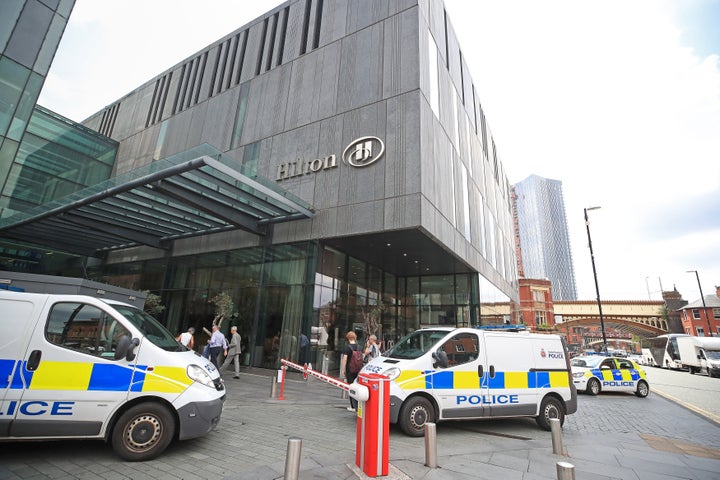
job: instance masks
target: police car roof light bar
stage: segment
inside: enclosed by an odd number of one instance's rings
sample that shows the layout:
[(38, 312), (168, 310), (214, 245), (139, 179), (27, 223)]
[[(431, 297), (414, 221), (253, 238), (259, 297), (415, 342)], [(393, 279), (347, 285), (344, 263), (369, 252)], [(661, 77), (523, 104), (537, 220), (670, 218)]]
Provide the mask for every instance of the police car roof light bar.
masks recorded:
[(488, 325), (480, 325), (476, 327), (477, 329), (488, 330), (499, 330), (516, 332), (521, 331), (526, 331), (526, 326), (521, 323), (519, 324), (510, 324)]

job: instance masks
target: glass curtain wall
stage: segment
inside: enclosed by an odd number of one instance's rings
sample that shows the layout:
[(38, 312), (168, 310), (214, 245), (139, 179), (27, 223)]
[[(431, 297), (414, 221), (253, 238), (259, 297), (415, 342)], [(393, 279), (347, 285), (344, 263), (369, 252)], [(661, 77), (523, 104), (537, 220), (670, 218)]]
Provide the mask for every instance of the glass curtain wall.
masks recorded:
[(311, 328), (311, 345), (309, 359), (325, 372), (339, 369), (340, 355), (346, 343), (345, 336), (348, 331), (354, 331), (358, 337), (358, 344), (363, 345), (369, 335), (375, 334), (380, 342), (382, 351), (392, 348), (397, 340), (416, 329), (431, 326), (478, 326), (478, 274), (455, 274), (447, 275), (398, 277), (333, 248), (325, 246), (321, 251), (315, 282), (313, 305), (313, 322)]
[(201, 351), (207, 342), (213, 323), (218, 323), (227, 337), (231, 326), (236, 325), (242, 338), (243, 364), (278, 369), (280, 357), (300, 362), (303, 352), (302, 334), (309, 335), (312, 275), (315, 270), (315, 243), (310, 243), (253, 248), (158, 260), (94, 267), (90, 272), (93, 279), (136, 290), (148, 290), (160, 296), (165, 310), (156, 316), (174, 333), (179, 334), (191, 326), (196, 329), (195, 340), (196, 350)]

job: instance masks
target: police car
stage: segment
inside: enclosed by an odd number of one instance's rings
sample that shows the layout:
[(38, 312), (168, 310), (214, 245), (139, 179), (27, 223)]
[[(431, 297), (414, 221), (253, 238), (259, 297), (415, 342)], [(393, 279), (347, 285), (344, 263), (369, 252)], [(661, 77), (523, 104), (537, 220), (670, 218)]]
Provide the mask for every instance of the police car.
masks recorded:
[(584, 391), (591, 395), (596, 395), (602, 391), (615, 392), (630, 392), (642, 398), (647, 397), (649, 393), (649, 385), (645, 371), (636, 363), (626, 358), (600, 356), (600, 355), (574, 357), (571, 361), (571, 366), (574, 384), (578, 391)]

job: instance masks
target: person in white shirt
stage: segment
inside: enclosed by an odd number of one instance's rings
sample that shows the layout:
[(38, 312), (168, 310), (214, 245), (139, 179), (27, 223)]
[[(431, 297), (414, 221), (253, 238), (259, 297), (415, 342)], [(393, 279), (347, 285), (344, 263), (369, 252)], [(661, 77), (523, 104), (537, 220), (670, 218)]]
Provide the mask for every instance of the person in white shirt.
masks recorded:
[(189, 327), (187, 331), (182, 333), (176, 338), (181, 344), (185, 346), (189, 349), (192, 350), (194, 346), (194, 335), (195, 331), (194, 327)]

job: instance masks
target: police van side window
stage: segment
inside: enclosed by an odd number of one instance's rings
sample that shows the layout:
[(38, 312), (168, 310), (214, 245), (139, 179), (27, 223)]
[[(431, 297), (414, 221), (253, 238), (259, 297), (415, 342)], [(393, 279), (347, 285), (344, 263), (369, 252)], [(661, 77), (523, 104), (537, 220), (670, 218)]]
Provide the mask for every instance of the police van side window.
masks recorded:
[(52, 307), (46, 327), (46, 339), (56, 345), (87, 354), (113, 358), (117, 341), (123, 334), (128, 335), (127, 330), (95, 306), (79, 303), (57, 303)]
[(448, 358), (448, 366), (451, 367), (474, 361), (478, 358), (479, 343), (477, 335), (470, 333), (462, 333), (454, 336), (443, 344), (441, 348), (444, 350)]

